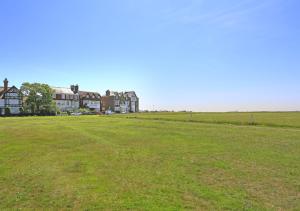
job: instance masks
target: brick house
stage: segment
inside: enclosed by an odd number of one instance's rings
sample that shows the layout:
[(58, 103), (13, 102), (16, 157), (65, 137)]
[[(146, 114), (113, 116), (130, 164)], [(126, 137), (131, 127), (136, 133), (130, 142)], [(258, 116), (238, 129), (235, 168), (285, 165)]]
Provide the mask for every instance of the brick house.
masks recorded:
[(116, 113), (120, 112), (120, 97), (118, 92), (114, 92), (114, 91), (107, 90), (105, 96), (102, 96), (102, 111), (107, 111), (118, 112)]

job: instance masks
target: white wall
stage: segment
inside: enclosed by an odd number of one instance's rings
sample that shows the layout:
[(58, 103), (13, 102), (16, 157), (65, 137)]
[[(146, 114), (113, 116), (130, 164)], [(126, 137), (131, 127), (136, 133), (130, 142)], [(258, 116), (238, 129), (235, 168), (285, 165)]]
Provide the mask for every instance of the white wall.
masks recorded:
[(19, 105), (19, 99), (7, 99), (7, 104), (12, 105)]
[(100, 111), (100, 101), (95, 101), (87, 100), (83, 100), (83, 105), (85, 105), (89, 108), (94, 109), (97, 111)]
[(135, 103), (136, 102), (132, 102), (131, 106), (131, 110), (132, 112), (136, 112)]
[(79, 109), (79, 101), (67, 100), (55, 100), (56, 102), (57, 107), (62, 111), (66, 111), (71, 110)]
[(4, 99), (0, 99), (0, 107), (4, 107), (5, 103), (4, 105)]
[(20, 108), (18, 107), (10, 107), (10, 113), (13, 114), (19, 114), (20, 112)]

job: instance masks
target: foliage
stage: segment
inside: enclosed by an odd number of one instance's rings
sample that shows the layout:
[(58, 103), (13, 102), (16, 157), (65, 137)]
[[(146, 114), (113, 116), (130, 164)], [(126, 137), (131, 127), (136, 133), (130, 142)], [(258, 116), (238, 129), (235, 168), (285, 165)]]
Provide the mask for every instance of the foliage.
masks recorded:
[(84, 115), (88, 115), (97, 114), (97, 112), (96, 111), (89, 108), (81, 108), (76, 111), (76, 112), (80, 113)]
[(87, 113), (91, 111), (87, 108), (81, 108), (77, 111), (81, 113)]
[[(136, 119), (125, 118), (121, 115), (101, 116), (32, 117), (0, 119), (0, 210), (13, 210), (17, 209), (32, 210), (158, 210), (300, 210), (299, 191), (300, 165), (300, 129), (281, 125), (300, 125), (299, 113), (294, 113), (264, 113), (254, 114), (255, 120), (260, 126), (231, 124), (222, 122), (249, 122), (249, 114), (231, 113), (215, 113), (201, 114), (193, 113), (194, 120), (206, 120), (211, 122), (189, 122), (190, 114), (174, 113), (167, 118), (165, 114), (156, 114), (149, 119), (138, 119), (145, 114), (135, 114)], [(214, 119), (220, 122), (214, 123)]]
[(10, 116), (11, 114), (10, 108), (9, 107), (5, 107), (5, 116)]
[(25, 82), (27, 83), (23, 83), (20, 89), (23, 95), (25, 100), (24, 107), (25, 111), (31, 113), (31, 114), (42, 115), (55, 115), (57, 111), (57, 108), (55, 103), (52, 98), (53, 92), (49, 85), (45, 84), (35, 83), (30, 84), (32, 83)]

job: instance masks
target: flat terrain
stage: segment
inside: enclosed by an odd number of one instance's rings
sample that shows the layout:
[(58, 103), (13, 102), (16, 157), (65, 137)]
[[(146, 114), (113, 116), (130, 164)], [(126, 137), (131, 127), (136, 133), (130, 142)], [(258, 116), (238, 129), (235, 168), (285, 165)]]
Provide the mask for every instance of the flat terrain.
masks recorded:
[(214, 210), (218, 209), (241, 210), (300, 210), (300, 113), (176, 113), (67, 117), (38, 117), (0, 118), (0, 209), (9, 208), (41, 209), (45, 208), (60, 209), (96, 209), (121, 210), (125, 209), (150, 210)]
[(259, 125), (264, 126), (283, 127), (287, 127), (300, 128), (300, 112), (251, 112), (253, 113), (244, 112), (236, 113), (238, 112), (216, 113), (192, 113), (186, 112), (176, 113), (170, 112), (168, 113), (141, 113), (137, 115), (133, 114), (117, 116), (115, 117), (137, 118), (142, 119), (146, 119), (171, 121), (192, 122), (206, 123), (223, 124), (246, 125)]

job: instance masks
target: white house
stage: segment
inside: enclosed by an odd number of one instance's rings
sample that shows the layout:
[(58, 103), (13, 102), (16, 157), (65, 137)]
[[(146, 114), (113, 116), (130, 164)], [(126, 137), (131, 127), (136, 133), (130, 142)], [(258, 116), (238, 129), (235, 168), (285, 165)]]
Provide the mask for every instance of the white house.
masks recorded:
[(4, 86), (2, 87), (0, 87), (0, 115), (4, 115), (5, 113), (5, 108), (9, 108), (11, 114), (19, 114), (22, 107), (22, 96), (19, 90), (15, 86), (9, 87), (8, 86), (8, 80), (6, 79), (2, 82), (4, 82)]
[(71, 87), (72, 88), (53, 87), (52, 86), (53, 91), (54, 89), (53, 98), (56, 103), (56, 105), (60, 110), (61, 111), (65, 112), (66, 111), (73, 111), (79, 109), (79, 89), (78, 85), (74, 86), (73, 84)]

